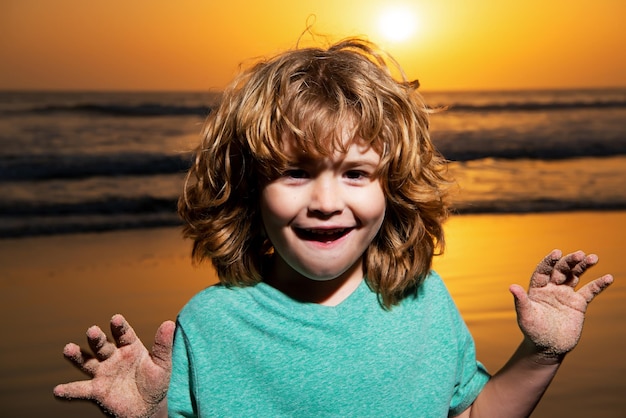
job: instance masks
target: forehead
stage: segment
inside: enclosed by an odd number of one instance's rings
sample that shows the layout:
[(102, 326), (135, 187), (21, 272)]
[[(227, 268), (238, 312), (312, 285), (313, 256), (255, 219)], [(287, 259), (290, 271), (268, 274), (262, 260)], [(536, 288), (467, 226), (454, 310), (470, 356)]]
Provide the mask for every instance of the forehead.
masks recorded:
[(321, 156), (328, 157), (338, 153), (345, 153), (353, 146), (358, 149), (373, 148), (382, 154), (382, 138), (364, 130), (359, 121), (357, 115), (351, 114), (338, 120), (334, 120), (322, 117), (318, 114), (309, 115), (301, 118), (298, 124), (288, 123), (283, 123), (280, 132), (280, 147), (283, 152), (292, 154), (303, 152), (312, 156)]
[(342, 129), (332, 138), (328, 138), (325, 140), (316, 142), (299, 139), (293, 135), (287, 134), (282, 135), (281, 142), (281, 149), (284, 154), (289, 160), (302, 162), (305, 161), (328, 160), (338, 161), (339, 160), (365, 160), (377, 164), (380, 160), (380, 153), (373, 146), (358, 135), (354, 135), (351, 130)]

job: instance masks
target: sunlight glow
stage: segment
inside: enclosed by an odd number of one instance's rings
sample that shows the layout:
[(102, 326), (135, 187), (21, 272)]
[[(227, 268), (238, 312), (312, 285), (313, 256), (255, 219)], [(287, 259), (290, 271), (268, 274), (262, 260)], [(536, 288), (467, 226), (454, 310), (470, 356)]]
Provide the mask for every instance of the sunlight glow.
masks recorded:
[(417, 24), (415, 15), (411, 9), (405, 6), (388, 7), (381, 15), (379, 19), (379, 30), (383, 37), (390, 41), (398, 42), (408, 40), (416, 31)]
[(626, 15), (626, 2), (621, 0), (598, 0), (594, 2), (566, 1), (527, 0), (522, 3), (498, 0), (470, 1), (448, 0), (364, 0), (354, 7), (354, 2), (333, 0), (256, 2), (247, 0), (221, 1), (152, 1), (149, 14), (143, 1), (111, 0), (103, 2), (32, 0), (22, 1), (0, 0), (0, 90), (190, 90), (223, 89), (243, 67), (295, 46), (323, 46), (347, 37), (360, 36), (370, 40), (397, 59), (410, 79), (419, 78), (427, 90), (499, 90), (580, 88), (610, 88), (626, 86), (626, 53), (626, 33), (623, 22)]

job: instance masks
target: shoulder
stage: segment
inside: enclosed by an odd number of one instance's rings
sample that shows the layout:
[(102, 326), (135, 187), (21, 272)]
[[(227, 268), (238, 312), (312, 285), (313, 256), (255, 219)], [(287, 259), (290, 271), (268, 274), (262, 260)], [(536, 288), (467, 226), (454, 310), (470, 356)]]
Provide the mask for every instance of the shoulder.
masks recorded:
[(439, 274), (435, 270), (431, 270), (426, 277), (423, 282), (423, 286), (434, 290), (441, 291), (443, 290), (447, 292), (443, 280)]
[(435, 271), (432, 269), (417, 289), (415, 295), (409, 299), (426, 300), (426, 301), (435, 299), (440, 301), (443, 300), (451, 301), (451, 296), (441, 276)]
[(180, 323), (192, 318), (205, 317), (208, 315), (217, 316), (224, 314), (228, 311), (236, 309), (240, 306), (245, 304), (245, 300), (249, 300), (251, 294), (254, 290), (254, 286), (250, 287), (228, 287), (220, 284), (216, 284), (202, 290), (192, 297), (182, 309), (178, 316)]
[(408, 295), (402, 302), (403, 305), (412, 311), (417, 310), (430, 318), (443, 323), (456, 323), (461, 321), (459, 312), (441, 276), (436, 272), (431, 270), (427, 276), (412, 295)]

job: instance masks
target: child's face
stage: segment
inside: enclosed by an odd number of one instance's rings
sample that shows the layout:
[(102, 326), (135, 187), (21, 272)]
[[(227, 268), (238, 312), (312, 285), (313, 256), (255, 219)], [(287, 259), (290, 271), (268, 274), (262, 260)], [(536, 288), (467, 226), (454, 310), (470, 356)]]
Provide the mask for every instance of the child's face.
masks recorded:
[(285, 151), (292, 161), (283, 175), (273, 180), (263, 188), (261, 199), (261, 212), (266, 232), (278, 256), (277, 262), (284, 265), (278, 271), (285, 272), (285, 277), (275, 278), (291, 280), (301, 277), (319, 281), (330, 280), (347, 275), (346, 279), (363, 279), (362, 256), (379, 230), (385, 216), (386, 200), (379, 180), (375, 175), (381, 156), (372, 149), (353, 142), (346, 154), (336, 153), (332, 158), (316, 157), (312, 158), (303, 152), (299, 152), (290, 141), (285, 141)]

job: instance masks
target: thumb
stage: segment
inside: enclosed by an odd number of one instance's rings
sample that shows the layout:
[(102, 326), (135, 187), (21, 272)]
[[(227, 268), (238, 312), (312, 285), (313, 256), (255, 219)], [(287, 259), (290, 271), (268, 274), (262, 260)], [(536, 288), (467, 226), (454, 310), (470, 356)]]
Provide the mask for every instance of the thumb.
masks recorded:
[(516, 284), (514, 284), (509, 287), (509, 291), (510, 291), (514, 298), (515, 307), (518, 317), (523, 312), (529, 309), (530, 306), (530, 302), (527, 294), (523, 287)]
[(91, 380), (84, 380), (63, 384), (57, 385), (53, 390), (54, 396), (60, 399), (65, 399), (69, 400), (76, 399), (86, 399), (84, 400), (94, 399), (93, 385)]
[(155, 364), (164, 369), (169, 370), (171, 369), (172, 350), (175, 327), (174, 321), (165, 321), (158, 327), (155, 337), (155, 341), (152, 350), (152, 356)]

